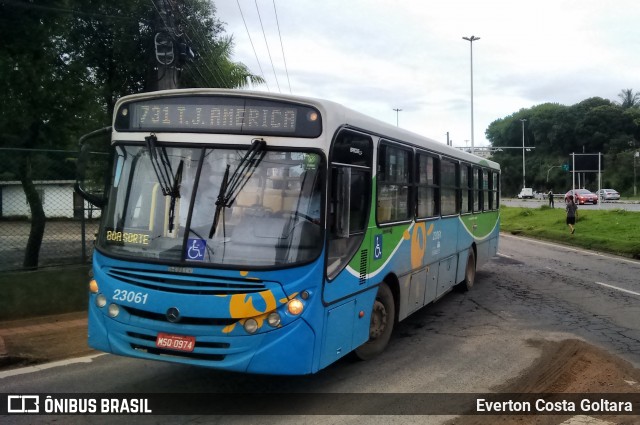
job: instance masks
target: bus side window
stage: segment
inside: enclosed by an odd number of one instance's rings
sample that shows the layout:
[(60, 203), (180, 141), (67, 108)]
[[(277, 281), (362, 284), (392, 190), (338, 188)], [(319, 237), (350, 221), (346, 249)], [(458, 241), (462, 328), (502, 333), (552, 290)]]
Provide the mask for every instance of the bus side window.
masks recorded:
[(389, 142), (380, 143), (378, 158), (377, 189), (377, 218), (379, 223), (405, 221), (409, 219), (413, 216), (413, 210), (411, 198), (411, 177), (412, 151), (407, 148), (392, 144)]

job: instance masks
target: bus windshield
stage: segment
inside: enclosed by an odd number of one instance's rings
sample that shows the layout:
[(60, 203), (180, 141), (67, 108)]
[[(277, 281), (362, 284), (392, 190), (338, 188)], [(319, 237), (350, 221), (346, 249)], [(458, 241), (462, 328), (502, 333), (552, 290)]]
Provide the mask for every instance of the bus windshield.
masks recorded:
[(224, 147), (197, 148), (154, 143), (145, 146), (121, 144), (116, 146), (116, 158), (110, 192), (98, 246), (103, 253), (139, 259), (146, 258), (171, 263), (190, 263), (213, 266), (264, 267), (281, 267), (313, 260), (320, 254), (323, 245), (322, 178), (321, 155), (310, 152), (275, 150), (261, 146), (262, 151), (257, 154), (248, 147), (240, 149)]

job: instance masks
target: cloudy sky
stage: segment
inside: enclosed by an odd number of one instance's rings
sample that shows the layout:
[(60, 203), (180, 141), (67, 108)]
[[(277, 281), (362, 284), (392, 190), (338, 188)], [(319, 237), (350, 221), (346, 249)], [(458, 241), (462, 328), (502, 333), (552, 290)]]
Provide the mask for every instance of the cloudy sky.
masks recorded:
[(610, 2), (595, 0), (478, 1), (436, 0), (215, 0), (218, 18), (226, 23), (226, 33), (232, 35), (235, 41), (234, 60), (242, 62), (268, 82), (254, 89), (330, 99), (392, 124), (420, 133), (445, 143), (447, 131), (455, 146), (471, 146), (470, 42), (461, 39), (473, 35), (482, 39), (473, 42), (474, 111), (475, 146), (486, 146), (485, 130), (490, 123), (524, 108), (547, 102), (571, 105), (590, 97), (597, 96), (616, 101), (621, 90), (629, 88), (640, 92), (640, 4), (635, 0), (617, 0)]

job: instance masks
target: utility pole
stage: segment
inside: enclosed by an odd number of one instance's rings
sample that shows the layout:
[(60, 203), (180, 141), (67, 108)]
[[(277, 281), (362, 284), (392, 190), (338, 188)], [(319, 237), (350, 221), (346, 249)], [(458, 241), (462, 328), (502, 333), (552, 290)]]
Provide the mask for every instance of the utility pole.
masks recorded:
[(465, 40), (470, 42), (470, 70), (471, 92), (471, 153), (474, 154), (474, 121), (473, 88), (473, 42), (481, 39), (480, 38), (472, 35), (471, 37), (461, 37)]
[(157, 83), (154, 85), (157, 90), (168, 90), (178, 88), (177, 61), (177, 45), (176, 26), (173, 11), (168, 8), (169, 3), (165, 0), (156, 1), (159, 16), (156, 22), (156, 33), (154, 38), (155, 44), (155, 52), (157, 71)]
[(522, 123), (522, 161), (523, 167), (522, 165), (523, 173), (523, 179), (522, 188), (526, 187), (525, 175), (525, 138), (524, 123), (528, 120), (524, 119), (519, 119)]
[(399, 124), (399, 112), (403, 110), (398, 108), (393, 108), (393, 109), (396, 113), (396, 125), (398, 128)]
[(638, 195), (637, 194), (636, 177), (636, 160), (639, 156), (640, 158), (640, 152), (638, 151), (636, 151), (634, 155), (633, 172), (634, 170), (634, 196)]

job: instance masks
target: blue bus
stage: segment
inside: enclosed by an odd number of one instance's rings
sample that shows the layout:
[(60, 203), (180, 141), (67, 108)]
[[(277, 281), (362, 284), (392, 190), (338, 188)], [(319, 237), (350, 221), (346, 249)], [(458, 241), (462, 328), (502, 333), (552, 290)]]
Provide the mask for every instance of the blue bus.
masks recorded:
[(467, 290), (474, 284), (476, 269), (497, 253), (499, 235), (500, 169), (496, 163), (384, 123), (328, 101), (259, 92), (219, 89), (184, 89), (131, 95), (118, 100), (110, 133), (110, 173), (102, 195), (90, 189), (92, 171), (86, 142), (79, 157), (77, 191), (101, 210), (101, 223), (94, 249), (89, 295), (89, 345), (98, 350), (125, 356), (252, 373), (275, 374), (313, 374), (351, 352), (360, 359), (371, 359), (386, 348), (395, 324), (456, 288)]

